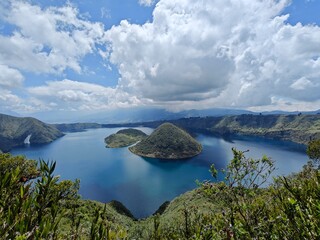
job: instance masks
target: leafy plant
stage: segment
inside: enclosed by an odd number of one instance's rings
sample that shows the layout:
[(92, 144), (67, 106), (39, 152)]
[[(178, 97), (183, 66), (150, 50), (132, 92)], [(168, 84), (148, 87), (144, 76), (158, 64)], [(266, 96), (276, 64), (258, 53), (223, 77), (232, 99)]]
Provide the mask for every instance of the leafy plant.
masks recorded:
[(320, 157), (320, 139), (316, 140), (313, 140), (309, 142), (307, 149), (307, 154), (311, 160), (313, 160), (315, 164), (319, 165)]

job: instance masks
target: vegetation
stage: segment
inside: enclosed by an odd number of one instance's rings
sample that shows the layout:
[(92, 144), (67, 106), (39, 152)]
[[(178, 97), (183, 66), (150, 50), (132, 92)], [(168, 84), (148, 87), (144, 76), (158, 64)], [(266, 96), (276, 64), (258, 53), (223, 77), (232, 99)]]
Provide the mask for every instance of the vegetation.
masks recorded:
[[(306, 145), (311, 141), (309, 140), (320, 139), (320, 114), (310, 115), (299, 114), (293, 115), (265, 115), (243, 114), (244, 115), (217, 117), (201, 117), (185, 118), (168, 121), (171, 123), (183, 129), (193, 132), (203, 131), (221, 136), (235, 135), (258, 136), (274, 139), (286, 140)], [(64, 135), (62, 132), (74, 132), (83, 131), (90, 128), (131, 127), (145, 126), (155, 128), (164, 123), (164, 121), (147, 122), (120, 124), (75, 123), (69, 124), (46, 124), (34, 118), (21, 118), (0, 114), (0, 149), (6, 152), (14, 147), (23, 145), (26, 137), (31, 134), (31, 143), (39, 144), (51, 142)]]
[[(304, 167), (300, 173), (285, 177), (279, 177), (273, 180), (268, 178), (274, 169), (274, 161), (264, 156), (260, 159), (247, 158), (244, 152), (232, 149), (234, 155), (227, 168), (218, 173), (225, 176), (224, 182), (213, 182), (207, 181), (199, 184), (199, 188), (181, 195), (169, 203), (165, 203), (156, 214), (145, 219), (139, 220), (133, 219), (128, 210), (119, 202), (104, 204), (93, 201), (85, 201), (80, 199), (77, 193), (79, 182), (59, 181), (58, 177), (53, 175), (55, 163), (48, 163), (41, 161), (37, 163), (24, 157), (7, 154), (0, 154), (0, 239), (139, 239), (196, 239), (200, 240), (211, 239), (320, 239), (320, 171), (310, 162)], [(218, 172), (213, 165), (210, 170), (214, 179)]]
[(135, 129), (122, 129), (124, 130), (119, 130), (116, 134), (112, 134), (106, 138), (105, 139), (106, 147), (113, 148), (117, 148), (126, 147), (138, 142), (146, 138), (147, 136), (145, 133), (139, 130)]
[[(299, 114), (295, 115), (265, 115), (243, 114), (244, 115), (213, 117), (200, 117), (184, 118), (176, 120), (170, 120), (169, 122), (190, 132), (205, 132), (215, 134), (219, 136), (237, 135), (254, 136), (258, 136), (266, 138), (284, 140), (306, 145), (308, 144), (310, 140), (316, 139), (320, 139), (320, 114), (310, 115)], [(165, 122), (163, 121), (157, 121), (153, 122), (136, 123), (126, 124), (111, 125), (108, 127), (122, 127), (126, 126), (131, 127), (142, 126), (156, 128)]]
[(63, 136), (63, 133), (62, 133), (54, 127), (50, 125), (44, 123), (36, 119), (32, 118), (22, 118), (14, 117), (2, 114), (0, 114), (0, 149), (4, 151), (8, 151), (14, 147), (23, 145), (26, 137), (31, 134), (30, 142), (36, 144), (40, 144), (52, 142), (58, 138)]
[(133, 221), (132, 219), (118, 213), (116, 207), (109, 206), (91, 201), (86, 201), (80, 200), (78, 195), (79, 181), (74, 182), (70, 181), (59, 181), (59, 177), (53, 175), (55, 167), (55, 163), (47, 163), (41, 160), (37, 166), (35, 161), (29, 160), (21, 156), (12, 156), (9, 154), (0, 154), (0, 239), (15, 239), (20, 240), (35, 239), (123, 239), (126, 235), (126, 225), (130, 226)]
[(129, 148), (132, 153), (145, 157), (155, 158), (170, 159), (180, 159), (192, 157), (199, 154), (202, 150), (202, 146), (192, 137), (188, 133), (172, 124), (168, 123), (164, 123), (155, 130), (151, 135), (134, 146)]
[(210, 127), (211, 132), (223, 134), (235, 134), (259, 136), (276, 139), (287, 140), (307, 145), (310, 140), (320, 138), (320, 115), (303, 115), (300, 114), (296, 115), (246, 115), (226, 117), (216, 124)]
[(314, 161), (314, 164), (319, 165), (320, 163), (320, 139), (316, 140), (312, 140), (308, 145), (307, 150), (307, 155), (308, 155), (310, 159)]

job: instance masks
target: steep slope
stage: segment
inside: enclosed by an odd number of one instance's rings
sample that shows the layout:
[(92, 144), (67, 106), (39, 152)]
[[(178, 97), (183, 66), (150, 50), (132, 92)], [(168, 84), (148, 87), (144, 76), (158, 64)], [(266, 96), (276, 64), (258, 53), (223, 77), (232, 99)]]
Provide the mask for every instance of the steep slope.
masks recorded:
[(64, 135), (58, 130), (52, 126), (44, 123), (36, 119), (32, 118), (22, 118), (10, 116), (8, 115), (0, 114), (0, 149), (4, 151), (9, 151), (12, 147), (20, 146), (24, 144), (24, 140), (26, 139), (28, 135), (31, 135), (30, 140), (30, 144), (42, 144), (51, 142)]
[[(218, 117), (201, 117), (185, 118), (169, 121), (173, 124), (193, 132), (203, 132), (212, 133), (220, 136), (235, 135), (258, 136), (266, 138), (284, 140), (306, 145), (312, 139), (320, 139), (320, 114), (310, 115), (312, 114), (280, 115), (263, 115), (243, 114), (245, 115)], [(132, 124), (131, 127), (138, 126), (152, 127), (156, 128), (164, 122), (156, 121), (158, 122), (151, 122)], [(115, 127), (122, 127), (118, 125)]]
[(214, 125), (209, 128), (211, 132), (222, 134), (231, 134), (250, 135), (291, 141), (302, 144), (307, 144), (312, 139), (316, 139), (320, 138), (320, 115), (268, 115), (264, 116), (260, 115), (243, 115), (239, 116), (226, 117)]
[(109, 136), (105, 138), (106, 147), (113, 148), (117, 148), (126, 147), (131, 145), (137, 142), (142, 140), (148, 136), (143, 132), (139, 130), (135, 129), (122, 129), (124, 130), (119, 130), (116, 134), (112, 134)]
[(189, 134), (183, 130), (170, 123), (165, 123), (160, 126), (148, 137), (129, 149), (133, 153), (141, 156), (153, 158), (170, 159), (180, 159), (192, 157), (199, 154), (202, 150), (202, 146), (193, 138)]

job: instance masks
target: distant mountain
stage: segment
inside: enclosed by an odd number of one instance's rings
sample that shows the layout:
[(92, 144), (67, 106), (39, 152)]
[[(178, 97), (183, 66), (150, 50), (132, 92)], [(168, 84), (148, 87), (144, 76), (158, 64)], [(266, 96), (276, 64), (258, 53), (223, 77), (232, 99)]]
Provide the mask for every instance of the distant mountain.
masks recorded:
[(114, 123), (128, 123), (143, 122), (152, 121), (167, 120), (171, 120), (189, 117), (221, 116), (231, 115), (250, 114), (254, 113), (246, 110), (230, 109), (215, 108), (211, 109), (197, 110), (189, 110), (177, 112), (171, 112), (167, 110), (159, 108), (155, 108), (137, 107), (138, 108), (117, 109), (100, 112), (93, 113), (73, 112), (50, 112), (36, 113), (31, 116), (43, 121), (53, 123), (72, 123), (76, 120), (77, 122), (96, 123), (101, 123), (105, 124)]
[(252, 114), (258, 114), (260, 113), (255, 113), (247, 110), (235, 109), (214, 108), (213, 108), (211, 109), (196, 110), (196, 109), (179, 112), (179, 114), (185, 118), (192, 117), (198, 117), (217, 116), (229, 116), (233, 115)]
[(52, 124), (50, 125), (58, 129), (59, 131), (64, 132), (80, 132), (84, 131), (88, 129), (93, 129), (100, 128), (104, 127), (100, 124), (96, 123), (66, 123), (68, 124), (62, 123), (64, 124)]
[(124, 130), (119, 130), (117, 133), (113, 134), (105, 138), (106, 147), (113, 148), (117, 148), (126, 147), (131, 145), (146, 138), (147, 136), (145, 133), (137, 129), (122, 129)]
[(146, 122), (122, 124), (105, 124), (104, 127), (137, 127), (141, 126), (153, 128), (156, 128), (165, 122), (169, 122), (190, 132), (204, 132), (226, 137), (230, 135), (258, 136), (266, 138), (292, 141), (293, 142), (306, 145), (312, 139), (320, 139), (320, 114), (302, 114), (280, 115), (247, 114), (231, 116), (209, 117), (199, 117), (183, 118), (174, 120)]
[(280, 115), (278, 114), (287, 115), (299, 115), (297, 114), (311, 115), (320, 114), (320, 108), (319, 110), (313, 111), (295, 111), (291, 112), (278, 110), (272, 111), (267, 111), (261, 112), (262, 114), (267, 115), (275, 115), (273, 114)]
[(29, 140), (31, 144), (42, 144), (51, 142), (64, 135), (59, 130), (52, 126), (44, 123), (36, 119), (32, 118), (25, 118), (15, 117), (3, 114), (0, 114), (0, 149), (4, 151), (8, 151), (12, 148), (18, 146), (24, 145), (24, 142), (29, 135)]
[(155, 130), (150, 136), (138, 143), (134, 146), (128, 149), (135, 154), (145, 157), (153, 158), (168, 159), (180, 159), (192, 157), (199, 154), (202, 150), (202, 146), (190, 135), (185, 131), (170, 123), (164, 123)]

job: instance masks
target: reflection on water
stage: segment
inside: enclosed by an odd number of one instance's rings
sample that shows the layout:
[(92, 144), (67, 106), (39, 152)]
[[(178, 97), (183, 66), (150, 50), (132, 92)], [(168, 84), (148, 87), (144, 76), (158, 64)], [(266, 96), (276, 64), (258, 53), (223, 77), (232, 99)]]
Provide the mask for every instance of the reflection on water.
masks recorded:
[[(137, 218), (145, 217), (155, 212), (164, 201), (170, 200), (184, 192), (196, 187), (195, 180), (203, 180), (210, 179), (209, 167), (213, 162), (217, 169), (224, 168), (232, 157), (231, 147), (235, 147), (241, 150), (251, 149), (247, 156), (259, 158), (264, 154), (273, 158), (276, 162), (277, 169), (274, 175), (285, 174), (299, 171), (308, 160), (301, 147), (295, 144), (278, 141), (265, 140), (257, 138), (235, 138), (230, 141), (226, 141), (220, 138), (200, 134), (196, 138), (203, 144), (203, 152), (197, 156), (183, 161), (179, 160), (174, 161), (144, 158), (134, 155), (126, 148), (115, 149), (105, 148), (104, 141), (105, 137), (120, 130), (119, 128), (111, 129), (95, 129), (77, 133), (70, 133), (52, 143), (47, 145), (25, 147), (12, 150), (12, 154), (23, 154), (32, 159), (38, 159), (53, 160), (57, 162), (56, 174), (61, 176), (65, 179), (80, 179), (80, 194), (86, 199), (92, 199), (104, 202), (110, 201), (114, 199), (123, 202)], [(147, 128), (138, 128), (149, 134), (153, 129)]]

